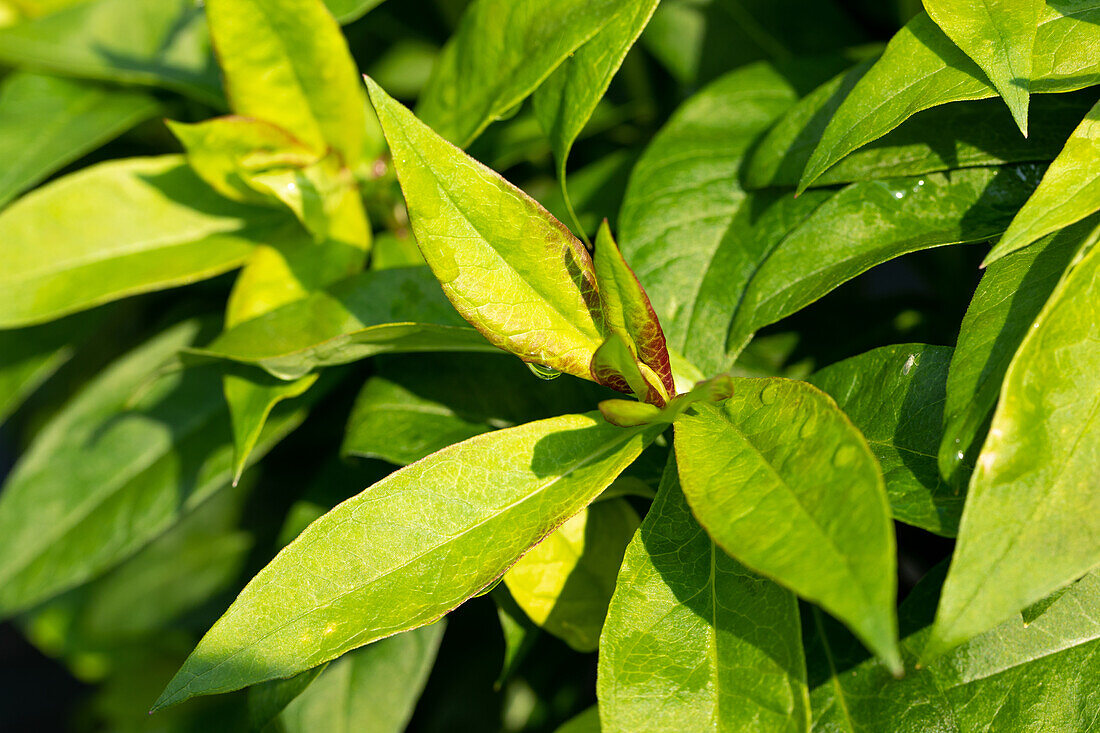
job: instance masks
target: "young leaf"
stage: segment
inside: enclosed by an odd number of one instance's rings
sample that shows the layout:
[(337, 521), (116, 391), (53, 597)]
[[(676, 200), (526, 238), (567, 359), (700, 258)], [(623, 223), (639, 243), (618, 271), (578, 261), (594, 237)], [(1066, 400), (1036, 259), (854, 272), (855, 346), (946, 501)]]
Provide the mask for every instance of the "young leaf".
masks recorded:
[(493, 583), (532, 546), (586, 506), (641, 452), (656, 430), (614, 428), (593, 415), (569, 415), (475, 437), (400, 470), (332, 510), (306, 530), (253, 579), (223, 617), (210, 630), (156, 703), (157, 709), (197, 695), (218, 693), (303, 671), (372, 641), (430, 623)]
[(825, 608), (849, 626), (861, 640), (893, 669), (900, 669), (894, 608), (896, 588), (894, 534), (881, 471), (864, 438), (830, 398), (806, 383), (775, 379), (737, 379), (732, 397), (720, 406), (700, 404), (676, 421), (675, 449), (683, 491), (696, 517), (714, 541), (734, 558)]
[(1010, 253), (1027, 246), (1039, 238), (1068, 226), (1100, 210), (1100, 101), (1090, 111), (1066, 143), (1065, 147), (1047, 170), (1034, 194), (1017, 214), (1005, 234), (985, 259), (985, 266)]
[(618, 332), (612, 332), (596, 351), (593, 356), (590, 368), (590, 378), (596, 383), (605, 385), (625, 394), (632, 394), (640, 401), (663, 407), (667, 400), (661, 393), (661, 389), (657, 386), (659, 381), (655, 376), (648, 376), (644, 373), (649, 370), (639, 362), (623, 334)]
[(1045, 237), (1032, 246), (995, 262), (985, 272), (962, 322), (947, 381), (943, 437), (937, 452), (941, 475), (954, 487), (964, 485), (977, 458), (1000, 393), (1004, 376), (1020, 344), (1076, 253), (1086, 244), (1098, 222), (1095, 216), (1057, 233)]
[(636, 359), (656, 376), (658, 383), (653, 385), (661, 395), (661, 404), (676, 393), (664, 333), (647, 295), (622, 255), (605, 220), (597, 233), (594, 268), (599, 286), (604, 327), (611, 334), (620, 334)]
[(809, 707), (796, 601), (792, 593), (749, 571), (718, 548), (692, 516), (680, 488), (675, 460), (670, 458), (655, 501), (627, 549), (600, 642), (597, 690), (602, 730), (612, 733), (620, 731), (751, 730), (796, 732), (808, 730)]
[(503, 580), (516, 603), (533, 622), (546, 631), (560, 638), (578, 652), (596, 651), (625, 549), (639, 524), (637, 515), (625, 499), (613, 499), (593, 504), (570, 519), (519, 560), (505, 573)]
[(495, 354), (427, 354), (381, 357), (375, 362), (374, 374), (365, 384), (352, 409), (342, 447), (343, 454), (378, 458), (400, 465), (411, 463), (450, 445), (482, 433), (560, 414), (586, 410), (605, 392), (587, 382), (569, 378), (540, 382), (524, 364), (499, 352)]
[(1028, 133), (1028, 98), (1031, 76), (1033, 50), (1038, 22), (1045, 3), (1041, 0), (986, 0), (976, 3), (965, 0), (924, 0), (924, 6), (928, 14), (953, 42), (967, 54), (985, 73), (1005, 102), (1025, 137)]
[[(91, 578), (129, 557), (172, 525), (183, 515), (229, 483), (232, 477), (227, 417), (216, 374), (209, 370), (180, 371), (162, 378), (135, 397), (135, 393), (170, 356), (196, 336), (196, 324), (186, 323), (168, 330), (124, 357), (95, 379), (41, 431), (5, 482), (0, 505), (0, 615), (9, 616)], [(271, 422), (255, 453), (257, 458), (305, 419), (303, 409), (288, 409)]]
[(321, 0), (207, 0), (205, 5), (211, 34), (224, 73), (230, 105), (236, 114), (274, 123), (318, 153), (334, 148), (347, 166), (358, 164), (362, 153), (366, 102), (358, 73), (339, 26)]
[(0, 207), (63, 167), (157, 113), (160, 107), (154, 98), (140, 92), (106, 88), (99, 85), (23, 72), (16, 72), (7, 77), (0, 88), (0, 160), (6, 161), (0, 176)]
[(504, 116), (537, 88), (566, 58), (589, 40), (622, 10), (623, 4), (617, 0), (476, 0), (465, 11), (460, 26), (437, 60), (417, 108), (417, 115), (445, 139), (465, 148), (492, 122)]
[[(414, 233), (426, 260), (456, 309), (494, 345), (518, 355), (524, 360), (588, 379), (591, 357), (601, 342), (599, 299), (591, 259), (581, 243), (569, 231), (526, 194), (445, 141), (368, 79), (369, 91), (393, 154), (394, 163), (406, 200)], [(480, 2), (475, 9), (491, 3)]]
[(1100, 681), (1100, 630), (1100, 579), (1094, 573), (1079, 582), (1030, 625), (1013, 618), (931, 664), (918, 666), (915, 660), (927, 637), (943, 568), (933, 570), (911, 593), (899, 610), (903, 627), (911, 630), (901, 644), (908, 670), (905, 678), (897, 679), (875, 660), (869, 658), (844, 630), (815, 610), (806, 627), (807, 661), (816, 731), (888, 731), (900, 733), (995, 730), (1086, 731), (1097, 715), (1095, 691)]
[(1100, 494), (1093, 490), (1100, 482), (1100, 430), (1095, 423), (1100, 412), (1100, 354), (1095, 346), (1100, 337), (1100, 248), (1094, 246), (1063, 278), (1025, 337), (1005, 376), (1000, 400), (973, 476), (955, 550), (926, 655), (930, 658), (989, 629), (1100, 564), (1100, 548), (1094, 540), (1100, 532)]
[(206, 22), (202, 10), (191, 0), (93, 0), (77, 4), (33, 20), (0, 29), (0, 64), (68, 76), (161, 87), (178, 91), (206, 104), (218, 107), (224, 103), (216, 66), (213, 62)]
[[(894, 36), (881, 58), (855, 85), (832, 117), (801, 178), (799, 190), (805, 189), (826, 170), (849, 153), (886, 134), (915, 113), (944, 103), (990, 98), (997, 94), (983, 73), (925, 14), (919, 14)], [(1100, 61), (1091, 53), (1063, 53), (1063, 48), (1090, 48), (1100, 44), (1100, 1), (1084, 0), (1071, 6), (1048, 5), (1043, 8), (1035, 41), (1032, 74), (1034, 92), (1063, 92), (1084, 88), (1100, 81)]]
[(958, 491), (953, 491), (940, 476), (936, 456), (942, 432), (945, 391), (952, 348), (919, 344), (882, 347), (829, 366), (813, 374), (808, 381), (834, 398), (839, 406), (865, 436), (883, 471), (887, 493), (895, 519), (944, 536), (955, 536), (964, 498)]
[(281, 379), (294, 380), (320, 367), (344, 364), (381, 353), (423, 351), (475, 351), (501, 353), (476, 331), (466, 325), (442, 295), (438, 285), (427, 268), (416, 267), (364, 272), (228, 329), (204, 348), (191, 350), (196, 354), (259, 366)]
[(62, 178), (28, 195), (0, 213), (0, 255), (6, 265), (0, 273), (0, 329), (39, 323), (126, 296), (184, 284), (213, 276), (239, 266), (258, 243), (284, 229), (292, 220), (281, 212), (233, 203), (215, 193), (190, 171), (179, 155), (106, 162)]
[(373, 733), (400, 733), (405, 730), (432, 668), (447, 623), (442, 620), (434, 624), (393, 636), (352, 652), (327, 666), (319, 678), (287, 706), (278, 719), (281, 730), (287, 733), (313, 733), (319, 731), (369, 731)]

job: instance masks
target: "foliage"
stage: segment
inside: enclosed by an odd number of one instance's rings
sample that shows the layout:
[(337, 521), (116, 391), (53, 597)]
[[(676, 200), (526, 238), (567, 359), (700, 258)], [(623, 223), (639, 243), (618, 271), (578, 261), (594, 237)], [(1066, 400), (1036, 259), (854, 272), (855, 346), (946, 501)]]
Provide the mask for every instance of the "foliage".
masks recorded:
[(0, 617), (89, 688), (82, 702), (55, 710), (73, 730), (929, 731), (1088, 730), (1100, 715), (1100, 583), (1100, 146), (1100, 4), (1096, 0), (872, 3), (861, 0), (409, 0), (0, 0), (0, 426), (16, 457), (0, 476)]

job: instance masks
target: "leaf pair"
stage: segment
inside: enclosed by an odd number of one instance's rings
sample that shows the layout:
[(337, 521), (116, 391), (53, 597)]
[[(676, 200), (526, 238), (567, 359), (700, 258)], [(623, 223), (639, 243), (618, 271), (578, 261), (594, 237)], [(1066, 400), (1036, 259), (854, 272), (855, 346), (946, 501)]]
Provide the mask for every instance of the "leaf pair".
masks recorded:
[(595, 264), (581, 243), (562, 225), (526, 194), (445, 141), (368, 79), (369, 90), (388, 140), (405, 197), (414, 233), (425, 259), (458, 312), (496, 346), (519, 356), (525, 361), (598, 382), (662, 406), (675, 391), (663, 333), (645, 293), (619, 253), (606, 226), (600, 235)]

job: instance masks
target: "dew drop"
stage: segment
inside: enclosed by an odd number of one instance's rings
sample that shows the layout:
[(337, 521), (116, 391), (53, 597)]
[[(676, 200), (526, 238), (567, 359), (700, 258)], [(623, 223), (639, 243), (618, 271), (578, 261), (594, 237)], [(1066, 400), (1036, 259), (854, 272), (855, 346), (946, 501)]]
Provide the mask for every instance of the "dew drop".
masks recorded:
[(554, 368), (542, 364), (532, 363), (528, 363), (527, 366), (532, 373), (539, 378), (545, 380), (553, 380), (560, 376), (562, 372)]
[(762, 404), (767, 405), (773, 404), (777, 397), (778, 389), (775, 384), (770, 384), (762, 389), (759, 394), (759, 398)]
[(834, 454), (832, 461), (835, 467), (842, 468), (852, 465), (856, 459), (857, 451), (853, 445), (847, 444), (839, 447)]
[(955, 455), (955, 457), (957, 461), (961, 461), (964, 459), (965, 455), (963, 451), (957, 451)]
[(905, 196), (905, 192), (903, 191), (894, 191), (893, 194), (895, 198), (896, 199), (900, 200), (904, 198)]

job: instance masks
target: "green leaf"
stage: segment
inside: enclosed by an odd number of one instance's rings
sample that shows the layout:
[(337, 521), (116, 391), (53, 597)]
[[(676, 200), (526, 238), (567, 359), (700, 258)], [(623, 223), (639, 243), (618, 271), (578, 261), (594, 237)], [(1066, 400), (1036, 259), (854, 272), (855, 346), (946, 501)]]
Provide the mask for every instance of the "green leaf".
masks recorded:
[(516, 603), (532, 621), (546, 631), (560, 638), (580, 653), (596, 651), (625, 549), (639, 524), (638, 516), (625, 499), (612, 499), (595, 503), (571, 518), (522, 557), (505, 573), (503, 580)]
[(0, 159), (6, 162), (0, 177), (0, 207), (63, 167), (157, 113), (160, 105), (145, 93), (110, 89), (93, 84), (29, 73), (17, 72), (6, 78), (0, 88)]
[(1034, 246), (1014, 253), (992, 264), (985, 272), (962, 322), (947, 381), (943, 436), (938, 452), (940, 472), (952, 486), (964, 485), (976, 461), (1000, 393), (1004, 376), (1019, 346), (1074, 256), (1089, 239), (1097, 223), (1096, 216), (1038, 241)]
[(277, 718), (287, 706), (309, 688), (312, 684), (327, 667), (327, 663), (305, 671), (286, 679), (276, 679), (253, 686), (248, 689), (247, 698), (249, 725), (252, 731), (263, 731), (267, 725)]
[(348, 24), (362, 17), (386, 0), (325, 0), (325, 5), (340, 24)]
[(434, 662), (446, 625), (445, 620), (434, 624), (385, 639), (350, 653), (330, 664), (317, 680), (283, 710), (278, 720), (284, 733), (296, 733), (369, 731), (373, 733), (400, 733), (405, 730)]
[[(997, 94), (979, 67), (951, 42), (927, 15), (919, 14), (894, 36), (881, 58), (853, 87), (830, 121), (808, 163), (799, 185), (799, 190), (805, 189), (820, 175), (847, 154), (884, 135), (919, 111), (950, 102), (990, 98)], [(1096, 0), (1069, 0), (1063, 3), (1046, 5), (1043, 9), (1035, 41), (1032, 74), (1033, 92), (1065, 92), (1083, 88), (1100, 82), (1100, 63), (1090, 49), (1100, 48), (1100, 3)], [(1064, 48), (1078, 49), (1073, 53), (1063, 53)]]
[(557, 171), (565, 202), (572, 213), (572, 206), (565, 184), (567, 162), (570, 150), (610, 85), (611, 81), (658, 6), (659, 0), (627, 0), (620, 11), (593, 37), (574, 53), (570, 54), (534, 93), (532, 100), (535, 114), (550, 139), (552, 150), (557, 161)]
[[(1094, 102), (1095, 95), (1089, 90), (1064, 94), (1038, 95), (1030, 103), (1030, 138), (1021, 137), (1008, 109), (997, 99), (950, 103), (918, 112), (889, 133), (848, 154), (815, 179), (811, 188), (864, 180), (917, 175), (960, 168), (1055, 159), (1069, 135)], [(869, 67), (868, 61), (829, 81), (798, 102), (767, 134), (751, 156), (744, 174), (745, 186), (754, 189), (772, 186), (796, 187), (816, 144), (834, 112)]]
[(197, 695), (217, 693), (300, 672), (372, 641), (432, 622), (493, 583), (528, 549), (593, 500), (640, 452), (656, 431), (622, 429), (606, 424), (595, 415), (568, 415), (472, 438), (400, 470), (332, 510), (308, 528), (253, 579), (223, 617), (210, 630), (159, 699), (157, 709)]
[(971, 481), (956, 547), (927, 652), (929, 658), (989, 629), (1100, 564), (1100, 549), (1094, 539), (1100, 531), (1100, 496), (1092, 489), (1100, 483), (1100, 431), (1096, 423), (1100, 410), (1100, 356), (1095, 345), (1100, 336), (1100, 248), (1094, 246), (1063, 278), (1025, 337), (1005, 375), (1000, 400)]
[(590, 407), (604, 392), (589, 383), (570, 378), (557, 379), (549, 382), (537, 379), (521, 361), (499, 354), (423, 354), (404, 356), (379, 357), (373, 374), (357, 397), (349, 419), (342, 449), (343, 454), (379, 458), (400, 465), (406, 465), (448, 446), (482, 433), (568, 412), (578, 412)]
[(928, 634), (938, 586), (943, 576), (942, 565), (917, 585), (900, 609), (902, 624), (910, 630), (902, 644), (908, 672), (904, 678), (896, 679), (877, 661), (868, 659), (849, 634), (814, 609), (806, 628), (807, 666), (810, 679), (815, 731), (926, 733), (930, 731), (1086, 731), (1098, 713), (1095, 691), (1100, 681), (1100, 624), (1100, 580), (1095, 574), (1089, 575), (1052, 604), (1045, 613), (1029, 625), (1016, 618), (975, 639), (943, 658), (919, 667), (915, 660)]
[(276, 124), (316, 152), (323, 153), (331, 146), (347, 165), (356, 165), (361, 158), (366, 120), (366, 102), (358, 72), (339, 26), (321, 0), (207, 0), (205, 4), (211, 34), (225, 78), (230, 105), (236, 114)]
[(1028, 133), (1028, 96), (1031, 78), (1033, 51), (1038, 23), (1045, 5), (1044, 0), (983, 0), (979, 3), (962, 0), (924, 0), (924, 6), (928, 14), (952, 41), (968, 55), (985, 73), (1005, 102), (1025, 137)]
[(717, 407), (701, 403), (677, 420), (675, 448), (683, 490), (696, 517), (718, 545), (736, 559), (824, 608), (848, 625), (890, 668), (899, 668), (895, 611), (895, 539), (881, 471), (864, 437), (828, 397), (807, 383), (778, 379), (736, 379), (733, 397)]
[(619, 238), (622, 251), (641, 281), (663, 325), (669, 347), (682, 352), (709, 374), (715, 371), (707, 360), (698, 358), (687, 334), (706, 336), (690, 328), (693, 305), (708, 263), (746, 200), (737, 175), (748, 147), (796, 98), (796, 92), (780, 74), (767, 65), (756, 65), (730, 73), (702, 90), (681, 106), (650, 144), (633, 171), (620, 215)]
[(516, 672), (518, 668), (526, 658), (542, 632), (526, 615), (511, 596), (506, 587), (498, 582), (489, 593), (495, 602), (505, 648), (500, 672), (494, 684), (494, 689), (499, 690)]
[[(624, 259), (605, 220), (597, 233), (594, 268), (600, 292), (601, 310), (604, 326), (612, 334), (619, 334), (630, 349), (632, 355), (640, 364), (647, 383), (657, 391), (657, 404), (661, 405), (676, 393), (664, 333), (649, 299), (634, 273)], [(648, 368), (651, 374), (644, 374)]]
[(426, 267), (414, 267), (365, 272), (240, 324), (226, 331), (204, 348), (192, 350), (195, 354), (260, 366), (276, 377), (287, 380), (297, 379), (321, 367), (348, 363), (382, 353), (422, 351), (475, 351), (501, 353), (476, 331), (466, 325), (443, 296), (435, 279)]
[(224, 104), (218, 73), (211, 54), (209, 35), (202, 10), (191, 0), (95, 0), (75, 5), (31, 21), (0, 29), (0, 64), (68, 76), (167, 88), (188, 95), (199, 101), (216, 107)]
[(492, 122), (505, 116), (537, 88), (571, 54), (592, 38), (622, 10), (623, 3), (616, 0), (476, 0), (465, 10), (460, 26), (437, 60), (417, 107), (418, 116), (445, 139), (465, 148)]
[(680, 489), (675, 459), (669, 460), (657, 496), (638, 532), (628, 546), (600, 643), (597, 691), (603, 731), (665, 731), (714, 730), (807, 731), (809, 712), (797, 606), (794, 595), (740, 565), (716, 546), (695, 520)]
[(1027, 246), (1042, 236), (1052, 233), (1079, 221), (1100, 209), (1100, 103), (1096, 103), (1067, 141), (1065, 147), (1047, 170), (1036, 191), (1014, 218), (1006, 233), (985, 259), (985, 266), (1012, 252)]
[(555, 733), (600, 733), (601, 729), (600, 722), (600, 718), (598, 706), (593, 705), (581, 713), (575, 716), (556, 729)]
[(71, 359), (78, 345), (84, 341), (88, 330), (96, 324), (99, 314), (92, 313), (52, 323), (23, 329), (0, 331), (0, 425), (4, 422), (29, 396), (61, 367)]
[(955, 536), (965, 497), (949, 488), (940, 475), (936, 457), (941, 438), (946, 382), (953, 349), (919, 344), (907, 344), (879, 348), (831, 365), (813, 374), (808, 381), (834, 398), (866, 439), (883, 470), (887, 494), (894, 518), (943, 536)]
[(172, 155), (101, 163), (56, 181), (26, 196), (0, 213), (0, 254), (6, 265), (0, 273), (0, 288), (6, 295), (0, 303), (0, 329), (40, 323), (122, 297), (190, 283), (216, 275), (239, 266), (258, 242), (275, 236), (293, 221), (280, 212), (237, 204), (220, 197), (189, 170), (181, 157)]
[[(559, 222), (519, 189), (446, 142), (368, 79), (369, 91), (390, 145), (415, 237), (427, 261), (456, 309), (494, 345), (518, 355), (524, 360), (588, 379), (591, 357), (602, 341), (598, 294), (590, 255), (580, 242)], [(481, 1), (474, 9), (492, 4)]]
[[(6, 480), (0, 506), (0, 615), (9, 616), (104, 572), (130, 556), (177, 522), (180, 517), (229, 483), (232, 478), (232, 457), (226, 412), (215, 372), (208, 370), (176, 372), (148, 384), (162, 364), (197, 335), (197, 324), (188, 322), (164, 332), (121, 359), (96, 378), (41, 431)], [(285, 410), (271, 422), (256, 451), (257, 458), (302, 422), (305, 413), (300, 407)]]

